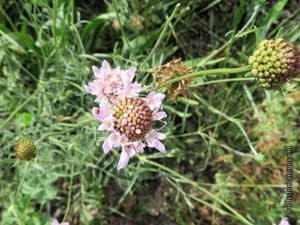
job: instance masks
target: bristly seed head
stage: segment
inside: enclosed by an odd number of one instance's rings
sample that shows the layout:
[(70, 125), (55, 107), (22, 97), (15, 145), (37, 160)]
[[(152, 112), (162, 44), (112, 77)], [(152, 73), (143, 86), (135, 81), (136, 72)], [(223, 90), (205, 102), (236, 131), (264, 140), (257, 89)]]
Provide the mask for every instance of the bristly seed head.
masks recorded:
[(252, 74), (264, 88), (275, 88), (284, 84), (290, 81), (294, 78), (299, 74), (300, 62), (300, 55), (296, 48), (293, 45), (286, 42), (282, 39), (278, 39), (274, 40), (265, 40), (260, 43), (258, 49), (256, 49), (251, 57), (249, 57), (249, 63), (252, 67)]
[(36, 156), (36, 147), (33, 141), (29, 139), (24, 139), (20, 141), (16, 144), (16, 150), (15, 148), (16, 155), (19, 159), (24, 160), (30, 160)]
[[(164, 83), (174, 78), (193, 72), (193, 68), (191, 67), (186, 67), (182, 61), (181, 58), (177, 58), (172, 60), (166, 64), (160, 66), (153, 71), (153, 74), (155, 78), (157, 87), (164, 85)], [(177, 82), (171, 83), (173, 84), (166, 85), (167, 91), (168, 94), (171, 101), (176, 101), (178, 96), (190, 97), (191, 98), (192, 96), (189, 90), (189, 84), (195, 79), (193, 78), (186, 78), (188, 79), (183, 79)]]
[(152, 111), (149, 107), (144, 99), (136, 97), (138, 98), (126, 98), (120, 101), (115, 105), (113, 109), (114, 111), (113, 115), (115, 119), (114, 122), (114, 129), (125, 136), (129, 141), (137, 141), (142, 139), (150, 129), (153, 121), (152, 116)]

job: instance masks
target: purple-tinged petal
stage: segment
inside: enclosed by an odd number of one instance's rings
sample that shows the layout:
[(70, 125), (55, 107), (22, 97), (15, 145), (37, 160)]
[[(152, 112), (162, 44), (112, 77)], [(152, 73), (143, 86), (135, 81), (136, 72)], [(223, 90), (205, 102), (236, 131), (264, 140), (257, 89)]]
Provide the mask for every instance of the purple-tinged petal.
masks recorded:
[(51, 225), (59, 225), (59, 224), (58, 220), (54, 218), (52, 221)]
[(119, 170), (125, 168), (127, 165), (129, 161), (129, 157), (130, 158), (128, 154), (123, 150), (122, 151), (120, 157), (120, 159), (118, 163), (117, 169)]
[(158, 132), (154, 130), (150, 130), (146, 135), (145, 138), (147, 142), (149, 147), (155, 148), (159, 150), (161, 152), (165, 153), (166, 151), (165, 147), (159, 140), (165, 139), (166, 137), (166, 135), (162, 133)]
[(150, 108), (152, 110), (156, 108), (160, 108), (162, 104), (162, 100), (164, 99), (165, 95), (161, 93), (150, 92), (147, 97), (147, 101)]
[(130, 77), (130, 81), (132, 81), (135, 75), (135, 73), (137, 69), (136, 67), (132, 67), (128, 69), (124, 72)]
[(153, 115), (153, 120), (160, 120), (168, 116), (167, 115), (164, 111), (160, 111), (156, 113)]
[(162, 133), (156, 131), (156, 130), (153, 129), (149, 131), (146, 135), (146, 139), (150, 139), (152, 140), (157, 139), (162, 140), (166, 138), (166, 135)]
[(108, 138), (106, 138), (103, 143), (102, 147), (105, 154), (106, 154), (112, 149), (112, 145), (111, 147), (108, 140)]
[(98, 130), (101, 131), (105, 131), (105, 130), (109, 131), (111, 130), (113, 126), (113, 122), (110, 120), (103, 120), (101, 124), (99, 125)]
[(99, 70), (100, 69), (95, 66), (92, 66), (92, 70), (94, 74), (94, 76), (99, 78), (101, 75), (101, 71)]
[(93, 107), (92, 111), (92, 115), (97, 119), (101, 121), (103, 120), (103, 116), (102, 118), (101, 113), (100, 109), (101, 108)]
[(105, 60), (102, 62), (102, 68), (105, 70), (110, 70), (111, 68), (109, 63)]
[(135, 149), (137, 153), (143, 153), (144, 151), (145, 144), (144, 144), (140, 141), (136, 143)]
[(287, 218), (284, 218), (281, 220), (279, 225), (290, 225)]
[(113, 147), (117, 147), (120, 146), (120, 142), (121, 138), (119, 134), (120, 133), (114, 133), (110, 134), (108, 138), (109, 144), (109, 145)]
[(70, 225), (70, 223), (68, 222), (64, 222), (59, 225)]
[(158, 132), (155, 131), (155, 137), (160, 140), (162, 140), (166, 138), (166, 135), (162, 133)]
[(165, 153), (166, 153), (166, 151), (165, 147), (162, 143), (161, 141), (160, 143), (160, 141), (156, 139), (155, 141), (154, 139), (153, 146), (153, 147), (159, 150), (160, 152)]
[(129, 89), (131, 86), (131, 82), (130, 78), (126, 73), (122, 73), (121, 76), (122, 81), (123, 85), (123, 86), (125, 89)]

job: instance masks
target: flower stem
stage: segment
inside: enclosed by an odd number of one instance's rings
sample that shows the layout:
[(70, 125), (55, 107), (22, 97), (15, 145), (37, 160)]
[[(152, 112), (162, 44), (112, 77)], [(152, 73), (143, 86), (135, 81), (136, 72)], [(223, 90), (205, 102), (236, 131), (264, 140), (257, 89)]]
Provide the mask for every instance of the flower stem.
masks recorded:
[(159, 86), (161, 87), (166, 86), (169, 84), (171, 84), (178, 81), (193, 77), (196, 77), (205, 75), (220, 74), (233, 74), (237, 73), (248, 72), (249, 71), (251, 67), (249, 66), (243, 66), (245, 67), (233, 68), (222, 68), (205, 70), (197, 71), (187, 74), (171, 79)]
[(204, 188), (198, 185), (197, 182), (193, 181), (173, 170), (160, 164), (147, 159), (147, 158), (138, 154), (136, 156), (138, 157), (140, 161), (150, 164), (159, 168), (165, 171), (170, 173), (176, 177), (182, 180), (182, 181), (191, 185), (208, 196), (212, 199), (216, 201), (222, 205), (235, 215), (236, 217), (237, 218), (245, 224), (249, 225), (253, 225), (253, 224), (240, 214), (233, 208), (217, 196), (212, 193)]
[(76, 128), (82, 127), (96, 120), (94, 118), (90, 118), (88, 119), (83, 121), (73, 126), (72, 128), (57, 132), (51, 132), (44, 135), (39, 139), (35, 142), (36, 145), (43, 140), (49, 137), (58, 135), (62, 134), (67, 133), (75, 129)]
[(180, 3), (177, 3), (171, 15), (167, 20), (164, 25), (162, 31), (159, 36), (157, 41), (151, 51), (147, 57), (142, 63), (141, 65), (144, 65), (152, 56), (154, 52), (155, 52), (163, 38), (168, 27), (179, 8), (180, 7)]
[(31, 101), (32, 98), (37, 94), (39, 90), (37, 89), (38, 90), (34, 91), (34, 93), (27, 98), (27, 100), (22, 103), (15, 111), (11, 113), (9, 117), (1, 124), (0, 125), (0, 129), (4, 127), (15, 115), (16, 114), (30, 101)]

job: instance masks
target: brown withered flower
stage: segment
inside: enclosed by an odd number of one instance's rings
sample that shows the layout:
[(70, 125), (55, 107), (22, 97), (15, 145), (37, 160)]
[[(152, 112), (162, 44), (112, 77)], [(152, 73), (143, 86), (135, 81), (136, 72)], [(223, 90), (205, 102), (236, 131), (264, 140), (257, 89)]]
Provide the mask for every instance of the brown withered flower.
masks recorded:
[(181, 58), (174, 58), (174, 59), (167, 63), (158, 67), (153, 70), (153, 74), (155, 82), (156, 87), (160, 87), (162, 86), (166, 88), (166, 91), (169, 96), (170, 101), (176, 101), (178, 96), (191, 97), (191, 94), (189, 90), (189, 85), (194, 79), (195, 78), (191, 78), (183, 79), (179, 81), (165, 85), (164, 83), (174, 78), (190, 73), (194, 71), (192, 67), (186, 67), (182, 61)]
[(132, 17), (130, 20), (131, 25), (135, 28), (139, 30), (143, 30), (144, 28), (144, 27), (141, 21), (138, 17)]

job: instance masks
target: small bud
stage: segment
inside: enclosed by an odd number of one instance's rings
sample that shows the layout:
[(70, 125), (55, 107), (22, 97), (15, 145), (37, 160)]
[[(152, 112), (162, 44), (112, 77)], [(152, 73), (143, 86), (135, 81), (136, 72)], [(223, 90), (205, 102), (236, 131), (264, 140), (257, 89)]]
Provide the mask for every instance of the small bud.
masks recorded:
[(254, 160), (258, 162), (259, 163), (265, 163), (266, 161), (266, 157), (261, 153), (259, 153), (254, 156)]
[(267, 88), (275, 88), (293, 80), (299, 74), (300, 64), (300, 54), (298, 50), (293, 45), (286, 42), (282, 39), (278, 39), (274, 40), (265, 40), (260, 43), (258, 48), (254, 51), (253, 55), (249, 57), (249, 63), (252, 67), (251, 73), (255, 77), (262, 87)]
[(17, 157), (21, 160), (29, 160), (33, 159), (36, 155), (36, 147), (33, 142), (32, 140), (28, 139), (24, 139), (20, 141), (16, 144), (15, 152)]

